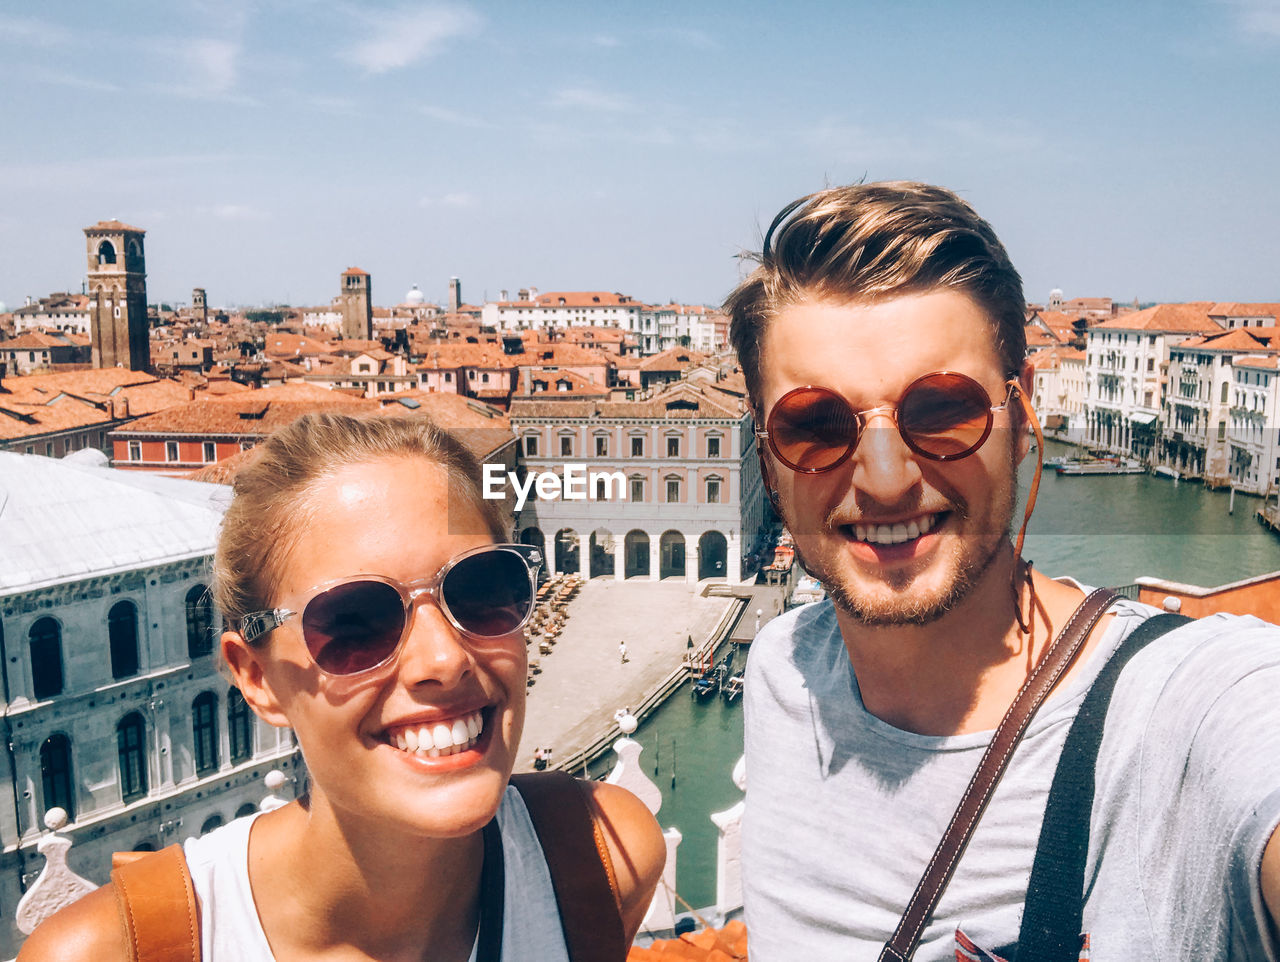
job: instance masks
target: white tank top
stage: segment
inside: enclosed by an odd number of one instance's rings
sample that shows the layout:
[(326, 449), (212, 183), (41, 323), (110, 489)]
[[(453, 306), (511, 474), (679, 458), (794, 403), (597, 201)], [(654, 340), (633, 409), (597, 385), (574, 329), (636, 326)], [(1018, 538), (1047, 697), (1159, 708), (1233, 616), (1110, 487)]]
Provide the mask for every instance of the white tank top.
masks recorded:
[[(201, 837), (186, 840), (184, 849), (194, 888), (201, 905), (201, 962), (275, 962), (262, 928), (250, 886), (247, 859), (249, 832), (257, 814), (240, 818)], [(517, 791), (509, 785), (497, 813), (503, 844), (505, 885), (501, 960), (536, 959), (540, 962), (569, 962), (549, 872), (525, 804)], [(476, 962), (476, 949), (473, 945), (469, 962)]]

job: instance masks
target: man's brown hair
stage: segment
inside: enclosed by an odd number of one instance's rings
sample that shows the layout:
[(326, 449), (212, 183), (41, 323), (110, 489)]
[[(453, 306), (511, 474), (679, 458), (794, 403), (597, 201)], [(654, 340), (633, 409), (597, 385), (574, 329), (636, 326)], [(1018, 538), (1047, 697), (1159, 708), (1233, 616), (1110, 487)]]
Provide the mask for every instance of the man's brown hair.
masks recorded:
[(994, 327), (995, 345), (1010, 378), (1019, 375), (1025, 356), (1025, 304), (1021, 279), (990, 225), (953, 192), (936, 186), (904, 181), (858, 184), (819, 191), (788, 204), (773, 221), (764, 238), (758, 266), (726, 299), (723, 310), (731, 317), (730, 339), (739, 359), (756, 412), (760, 417), (761, 349), (767, 322), (781, 308), (808, 299), (849, 303), (873, 301), (945, 288), (967, 294), (988, 313)]

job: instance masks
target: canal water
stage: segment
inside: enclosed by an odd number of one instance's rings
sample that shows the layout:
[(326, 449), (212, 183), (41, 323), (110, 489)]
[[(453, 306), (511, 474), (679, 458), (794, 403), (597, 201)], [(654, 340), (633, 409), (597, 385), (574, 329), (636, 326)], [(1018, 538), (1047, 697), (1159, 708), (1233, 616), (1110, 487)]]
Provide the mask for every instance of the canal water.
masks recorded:
[[(1259, 500), (1238, 494), (1231, 514), (1229, 493), (1208, 491), (1199, 484), (1173, 481), (1149, 475), (1107, 476), (1061, 476), (1046, 470), (1023, 553), (1046, 575), (1069, 574), (1091, 585), (1120, 586), (1144, 574), (1209, 587), (1280, 569), (1280, 538), (1255, 521)], [(730, 780), (732, 769), (742, 752), (742, 702), (729, 706), (720, 701), (694, 702), (687, 683), (644, 722), (634, 737), (645, 747), (640, 763), (664, 793), (658, 820), (664, 828), (675, 826), (683, 835), (677, 863), (677, 890), (682, 899), (699, 908), (714, 903), (716, 829), (708, 814), (728, 809), (743, 797)], [(1046, 456), (1072, 453), (1066, 446), (1049, 441)], [(1033, 473), (1025, 463), (1021, 477), (1024, 493)]]

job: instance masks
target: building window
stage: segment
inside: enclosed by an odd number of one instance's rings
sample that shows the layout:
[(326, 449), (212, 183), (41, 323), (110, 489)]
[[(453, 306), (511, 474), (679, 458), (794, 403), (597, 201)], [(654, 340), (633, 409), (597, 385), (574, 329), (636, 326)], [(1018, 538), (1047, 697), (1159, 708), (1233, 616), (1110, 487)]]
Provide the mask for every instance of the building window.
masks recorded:
[(126, 803), (147, 794), (147, 780), (145, 742), (145, 725), (141, 715), (132, 711), (117, 724), (117, 738), (119, 773), (122, 798)]
[(254, 447), (254, 441), (239, 441), (239, 447), (241, 451), (248, 451)]
[(536, 435), (528, 435), (524, 437), (525, 447), (525, 456), (537, 456), (538, 452), (538, 439)]
[(572, 436), (568, 435), (564, 435), (560, 437), (560, 452), (561, 456), (572, 456)]
[(189, 657), (193, 659), (211, 654), (213, 650), (213, 606), (209, 591), (205, 585), (197, 584), (186, 595), (185, 600), (188, 652)]
[(192, 703), (193, 737), (196, 771), (198, 775), (204, 775), (216, 770), (218, 766), (218, 737), (216, 709), (217, 705), (216, 695), (207, 691), (198, 695)]
[(680, 440), (678, 436), (670, 436), (666, 438), (666, 449), (667, 457), (679, 457)]
[(179, 460), (179, 449), (177, 441), (165, 441), (165, 459), (169, 462), (175, 462)]
[(1226, 403), (1228, 399), (1228, 390), (1229, 386), (1227, 382), (1223, 382), (1222, 386), (1221, 395), (1221, 403)]
[(200, 835), (202, 836), (223, 825), (223, 820), (221, 815), (215, 813), (205, 820), (200, 829)]
[(597, 435), (595, 438), (595, 455), (598, 457), (606, 457), (608, 454), (608, 437), (603, 435)]
[(111, 666), (113, 678), (117, 680), (137, 674), (139, 669), (139, 661), (136, 606), (128, 601), (121, 601), (111, 608), (108, 619), (108, 628)]
[(61, 694), (64, 685), (63, 668), (61, 653), (61, 635), (59, 623), (53, 617), (43, 617), (32, 626), (29, 633), (30, 655), (34, 697), (39, 700)]
[(216, 453), (216, 445), (212, 442), (203, 442), (203, 459), (205, 463), (211, 463), (216, 462), (217, 458)]
[(707, 438), (707, 458), (720, 458), (720, 438), (716, 436), (712, 436)]
[(667, 503), (678, 503), (680, 500), (680, 483), (678, 479), (671, 478), (666, 480), (666, 499)]
[(452, 383), (453, 376), (451, 372), (444, 372), (444, 383)]
[(1225, 421), (1219, 421), (1217, 425), (1217, 440), (1221, 441), (1225, 439), (1226, 425)]
[(43, 791), (43, 805), (46, 812), (51, 808), (60, 807), (66, 812), (69, 821), (75, 821), (75, 802), (73, 787), (70, 739), (65, 735), (60, 733), (50, 736), (40, 748), (40, 761)]
[(719, 478), (709, 478), (706, 482), (706, 503), (711, 504), (716, 504), (720, 503), (720, 486), (721, 482)]
[(233, 686), (227, 693), (227, 715), (231, 762), (236, 763), (247, 760), (253, 753), (253, 729), (251, 712), (239, 689)]
[(635, 436), (630, 439), (631, 457), (643, 457), (644, 439), (639, 436)]
[(643, 479), (636, 478), (630, 480), (630, 498), (631, 502), (644, 502), (644, 483)]

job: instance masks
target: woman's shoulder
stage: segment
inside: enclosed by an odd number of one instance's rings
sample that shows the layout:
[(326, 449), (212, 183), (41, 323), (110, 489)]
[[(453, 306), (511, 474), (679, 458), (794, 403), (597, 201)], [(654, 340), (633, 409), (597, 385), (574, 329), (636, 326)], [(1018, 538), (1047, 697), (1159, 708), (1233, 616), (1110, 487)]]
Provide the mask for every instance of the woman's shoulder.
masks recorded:
[(589, 782), (588, 786), (597, 821), (606, 843), (612, 863), (624, 924), (629, 938), (634, 936), (648, 908), (664, 867), (666, 858), (666, 843), (661, 829), (653, 815), (638, 797), (626, 789), (603, 782)]
[(114, 891), (111, 885), (105, 885), (58, 911), (43, 923), (27, 938), (18, 955), (19, 962), (112, 962), (129, 958)]

